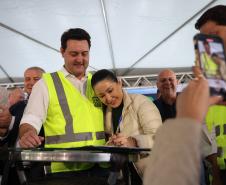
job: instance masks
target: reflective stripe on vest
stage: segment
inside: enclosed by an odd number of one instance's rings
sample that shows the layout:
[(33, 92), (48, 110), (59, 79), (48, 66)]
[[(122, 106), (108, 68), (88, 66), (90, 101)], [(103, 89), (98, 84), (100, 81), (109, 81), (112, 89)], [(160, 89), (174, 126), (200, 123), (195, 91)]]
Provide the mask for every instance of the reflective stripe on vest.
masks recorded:
[(219, 136), (220, 134), (220, 125), (217, 125), (215, 128), (215, 132), (216, 136)]
[(96, 132), (96, 139), (100, 140), (101, 139), (105, 139), (105, 132), (101, 131), (102, 132)]

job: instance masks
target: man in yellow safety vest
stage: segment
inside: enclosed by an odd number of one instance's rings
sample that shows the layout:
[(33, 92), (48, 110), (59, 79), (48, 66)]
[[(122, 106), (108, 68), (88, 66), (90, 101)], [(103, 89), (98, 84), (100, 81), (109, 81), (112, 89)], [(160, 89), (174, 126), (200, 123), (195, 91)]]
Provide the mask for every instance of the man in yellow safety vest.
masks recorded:
[[(76, 28), (74, 29), (70, 29), (63, 33), (61, 40), (61, 53), (64, 60), (64, 65), (62, 69), (56, 72), (44, 74), (42, 79), (34, 86), (31, 94), (20, 125), (19, 136), (20, 138), (19, 143), (22, 148), (38, 147), (43, 142), (45, 142), (45, 148), (66, 148), (79, 147), (91, 145), (105, 145), (105, 139), (102, 108), (101, 104), (95, 96), (90, 84), (92, 75), (86, 72), (86, 70), (89, 64), (89, 54), (91, 45), (90, 36), (86, 31), (80, 28)], [(88, 171), (94, 167), (94, 164), (88, 163), (63, 163), (55, 162), (51, 164), (51, 173), (74, 171), (78, 172), (82, 172)], [(38, 134), (42, 125), (44, 126), (45, 138), (38, 136)]]
[[(218, 165), (220, 168), (220, 174), (221, 180), (223, 183), (221, 184), (226, 184), (226, 150), (226, 131), (225, 118), (226, 106), (224, 105), (219, 105), (215, 106), (212, 106), (207, 114), (206, 120), (207, 126), (208, 127), (210, 131), (215, 130), (217, 146), (218, 148), (217, 155), (217, 161)], [(195, 25), (196, 30), (197, 28), (202, 33), (207, 34), (218, 35), (223, 40), (224, 44), (225, 47), (226, 45), (226, 6), (224, 5), (217, 5), (207, 10), (197, 21)], [(212, 164), (216, 163), (216, 159), (212, 158)], [(213, 181), (213, 184), (220, 184), (217, 179), (217, 181)], [(219, 175), (217, 171), (213, 171), (215, 175)]]

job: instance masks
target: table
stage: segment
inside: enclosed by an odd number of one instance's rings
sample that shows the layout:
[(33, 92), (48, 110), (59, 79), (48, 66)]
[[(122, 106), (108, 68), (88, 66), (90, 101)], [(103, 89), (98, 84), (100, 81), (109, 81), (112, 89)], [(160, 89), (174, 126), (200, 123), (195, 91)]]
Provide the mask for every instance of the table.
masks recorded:
[[(48, 149), (44, 148), (26, 149), (21, 149), (9, 148), (6, 150), (0, 152), (0, 159), (5, 157), (8, 161), (8, 162), (4, 170), (4, 174), (3, 176), (1, 185), (7, 185), (7, 170), (18, 161), (29, 162), (87, 162), (93, 163), (104, 162), (110, 162), (116, 164), (121, 163), (125, 164), (129, 162), (136, 162), (139, 158), (140, 153), (146, 153), (151, 150), (147, 148), (129, 148), (125, 147), (97, 146), (85, 146), (87, 147), (71, 148), (64, 149), (60, 148), (52, 148)], [(130, 179), (131, 181), (130, 175), (128, 175), (128, 183), (126, 184), (131, 184)], [(25, 179), (23, 183), (27, 181)]]

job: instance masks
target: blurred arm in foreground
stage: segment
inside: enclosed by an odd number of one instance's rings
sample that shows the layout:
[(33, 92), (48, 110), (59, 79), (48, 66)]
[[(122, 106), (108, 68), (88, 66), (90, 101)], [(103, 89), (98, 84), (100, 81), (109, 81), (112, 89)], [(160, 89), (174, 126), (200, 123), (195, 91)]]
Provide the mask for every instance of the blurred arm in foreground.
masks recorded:
[(179, 96), (177, 102), (177, 115), (175, 119), (166, 120), (171, 124), (164, 124), (162, 128), (160, 128), (156, 135), (156, 139), (149, 162), (149, 164), (145, 172), (144, 179), (144, 185), (152, 184), (153, 185), (166, 185), (164, 184), (173, 185), (177, 184), (184, 185), (196, 185), (200, 184), (200, 173), (201, 153), (200, 149), (201, 129), (201, 125), (210, 104), (217, 103), (223, 99), (220, 97), (209, 97), (209, 89), (207, 81), (200, 74), (199, 77), (190, 82), (183, 92)]

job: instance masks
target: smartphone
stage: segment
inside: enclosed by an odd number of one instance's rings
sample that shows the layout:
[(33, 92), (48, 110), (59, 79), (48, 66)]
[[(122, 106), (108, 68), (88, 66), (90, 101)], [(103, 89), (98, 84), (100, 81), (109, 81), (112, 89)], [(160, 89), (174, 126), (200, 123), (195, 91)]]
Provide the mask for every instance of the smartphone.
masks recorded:
[(210, 94), (213, 95), (219, 95), (223, 96), (226, 101), (226, 62), (224, 46), (222, 39), (220, 37), (213, 35), (197, 34), (198, 35), (195, 35), (193, 41), (194, 39), (195, 57), (196, 55), (195, 65), (200, 67), (201, 70), (208, 81), (210, 89)]

